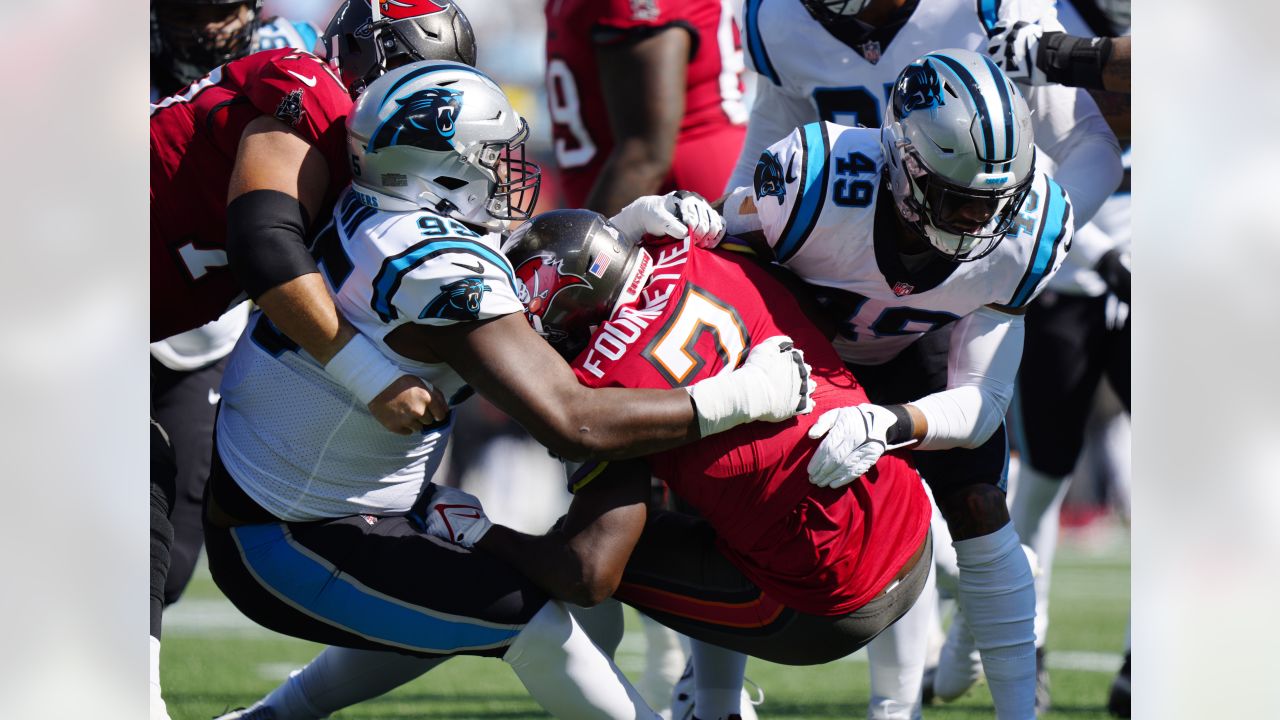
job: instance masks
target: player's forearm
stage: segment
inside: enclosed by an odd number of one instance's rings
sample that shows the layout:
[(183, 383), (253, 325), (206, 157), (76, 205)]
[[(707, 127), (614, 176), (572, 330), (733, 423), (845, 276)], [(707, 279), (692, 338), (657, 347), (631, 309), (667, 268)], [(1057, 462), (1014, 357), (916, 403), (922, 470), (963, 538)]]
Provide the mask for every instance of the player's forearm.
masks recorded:
[(1112, 92), (1131, 93), (1131, 38), (1126, 36), (1117, 38), (1112, 41), (1111, 55), (1102, 70), (1102, 80), (1105, 89)]
[(599, 212), (607, 217), (613, 217), (624, 207), (638, 197), (657, 194), (670, 171), (674, 143), (673, 139), (664, 147), (662, 142), (634, 139), (618, 143), (607, 159), (586, 201), (586, 208)]
[(275, 326), (324, 366), (356, 333), (354, 327), (339, 314), (326, 285), (319, 273), (312, 273), (292, 279), (265, 292), (257, 298), (257, 303)]
[(698, 416), (691, 396), (684, 389), (662, 390), (606, 388), (594, 389), (582, 388), (582, 392), (567, 400), (569, 413), (551, 448), (567, 459), (578, 460), (587, 458), (616, 459), (641, 457), (692, 442), (700, 437)]
[(543, 536), (526, 535), (496, 523), (475, 546), (479, 549), (496, 556), (515, 567), (544, 591), (554, 598), (589, 608), (608, 598), (616, 588), (603, 579), (590, 576), (590, 565), (571, 543), (556, 530)]
[(953, 331), (948, 362), (948, 388), (911, 402), (907, 409), (914, 411), (912, 436), (919, 440), (918, 450), (937, 450), (961, 447), (972, 448), (984, 444), (1002, 423), (1013, 394), (1014, 384), (1022, 353), (1024, 334), (1023, 317), (984, 308), (964, 317)]

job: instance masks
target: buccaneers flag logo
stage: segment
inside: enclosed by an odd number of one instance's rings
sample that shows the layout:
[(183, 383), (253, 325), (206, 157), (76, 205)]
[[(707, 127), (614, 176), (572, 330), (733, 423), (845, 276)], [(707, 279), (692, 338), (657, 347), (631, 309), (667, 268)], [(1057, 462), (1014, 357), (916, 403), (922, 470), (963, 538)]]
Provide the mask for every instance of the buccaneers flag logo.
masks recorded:
[(519, 298), (525, 307), (527, 317), (537, 331), (542, 332), (542, 320), (554, 301), (558, 293), (567, 288), (579, 286), (591, 287), (585, 278), (564, 272), (562, 268), (563, 260), (547, 255), (539, 255), (530, 258), (522, 263), (515, 270), (517, 277), (520, 281)]
[(381, 0), (380, 5), (381, 16), (394, 20), (400, 20), (429, 15), (444, 11), (448, 6), (449, 2), (434, 2), (430, 0)]

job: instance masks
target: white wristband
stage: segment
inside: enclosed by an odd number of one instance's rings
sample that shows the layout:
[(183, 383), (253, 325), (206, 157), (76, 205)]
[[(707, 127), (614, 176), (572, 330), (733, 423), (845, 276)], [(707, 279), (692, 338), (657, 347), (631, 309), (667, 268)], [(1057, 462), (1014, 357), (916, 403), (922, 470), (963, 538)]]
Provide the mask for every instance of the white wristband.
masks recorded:
[(728, 373), (722, 374), (705, 379), (684, 388), (693, 397), (701, 437), (707, 437), (739, 425), (752, 419), (747, 409), (748, 397), (744, 391), (746, 386)]
[(338, 382), (355, 395), (363, 404), (367, 405), (401, 375), (407, 374), (388, 358), (364, 335), (356, 334), (344, 347), (338, 351), (324, 367), (325, 371)]

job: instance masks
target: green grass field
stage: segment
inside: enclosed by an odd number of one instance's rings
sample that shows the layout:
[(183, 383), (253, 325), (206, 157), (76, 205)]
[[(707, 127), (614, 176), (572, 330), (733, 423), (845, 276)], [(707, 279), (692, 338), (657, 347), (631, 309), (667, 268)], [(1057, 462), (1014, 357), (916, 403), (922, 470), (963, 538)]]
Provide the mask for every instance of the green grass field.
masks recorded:
[[(250, 704), (317, 653), (320, 646), (271, 633), (245, 620), (221, 595), (202, 567), (182, 601), (166, 614), (161, 681), (173, 720), (205, 720), (233, 707)], [(1055, 566), (1049, 660), (1054, 706), (1044, 719), (1106, 718), (1105, 703), (1109, 684), (1121, 661), (1130, 598), (1128, 533), (1112, 529), (1086, 539), (1064, 537)], [(548, 717), (525, 693), (512, 672), (498, 660), (456, 657), (423, 677), (383, 697), (333, 716), (348, 720), (381, 718), (503, 719)], [(864, 653), (825, 666), (798, 668), (751, 660), (747, 674), (766, 691), (766, 702), (757, 709), (761, 718), (828, 719), (865, 717), (868, 685)], [(979, 686), (955, 703), (925, 707), (924, 717), (952, 720), (993, 717), (986, 686)], [(617, 656), (621, 668), (635, 680), (642, 666), (642, 640), (628, 609), (628, 633)]]

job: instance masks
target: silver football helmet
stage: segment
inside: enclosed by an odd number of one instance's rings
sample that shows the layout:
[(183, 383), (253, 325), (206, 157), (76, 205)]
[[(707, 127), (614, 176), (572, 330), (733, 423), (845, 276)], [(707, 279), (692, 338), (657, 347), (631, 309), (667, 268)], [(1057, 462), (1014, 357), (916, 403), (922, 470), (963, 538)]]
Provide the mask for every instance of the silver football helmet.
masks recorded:
[(1011, 227), (1034, 178), (1035, 152), (1030, 111), (1013, 82), (986, 56), (966, 50), (950, 49), (933, 51), (908, 65), (897, 78), (881, 133), (893, 197), (904, 221), (928, 240), (933, 247), (954, 261), (972, 261), (991, 253)]
[(381, 76), (362, 93), (348, 121), (348, 145), (354, 185), (365, 203), (384, 209), (403, 210), (423, 208), (496, 231), (504, 230), (506, 220), (526, 220), (535, 206), (540, 184), (539, 166), (524, 159), (524, 144), (529, 134), (527, 122), (519, 116), (497, 84), (481, 71), (461, 63), (437, 60), (411, 63)]

